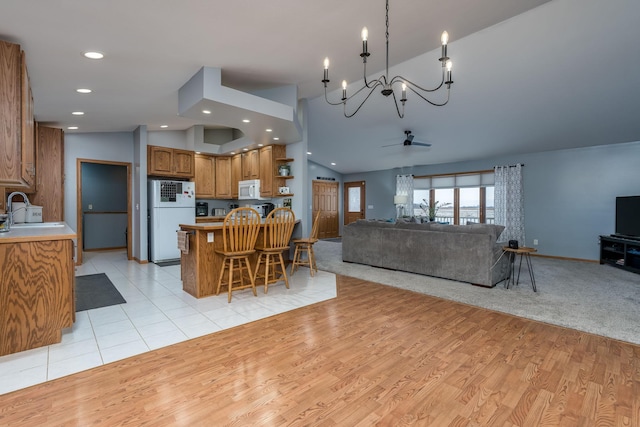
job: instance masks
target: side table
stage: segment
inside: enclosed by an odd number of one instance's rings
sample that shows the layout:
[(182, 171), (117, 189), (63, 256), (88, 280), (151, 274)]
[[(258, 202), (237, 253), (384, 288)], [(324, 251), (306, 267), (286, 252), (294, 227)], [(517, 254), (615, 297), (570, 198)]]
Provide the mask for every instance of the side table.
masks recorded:
[[(519, 281), (523, 258), (525, 258), (531, 280), (532, 287), (534, 292), (537, 292), (536, 284), (531, 259), (529, 254), (537, 252), (537, 248), (521, 247), (516, 249), (505, 246), (503, 248), (504, 253), (508, 254), (510, 258), (511, 268), (510, 274), (507, 283), (507, 289), (513, 284), (518, 285)], [(518, 254), (520, 254), (520, 261), (518, 271), (517, 279), (514, 278), (515, 268), (515, 259)]]

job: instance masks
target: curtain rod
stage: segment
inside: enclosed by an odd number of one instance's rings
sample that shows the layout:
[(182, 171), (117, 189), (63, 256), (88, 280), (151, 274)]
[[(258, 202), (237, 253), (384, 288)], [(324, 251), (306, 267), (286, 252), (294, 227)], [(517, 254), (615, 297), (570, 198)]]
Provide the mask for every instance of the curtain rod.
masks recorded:
[[(519, 165), (517, 164), (515, 165), (508, 165), (505, 167), (516, 167)], [(496, 167), (502, 167), (504, 166), (497, 165), (495, 167), (494, 165), (494, 169)], [(526, 165), (524, 164), (518, 164), (523, 167)]]

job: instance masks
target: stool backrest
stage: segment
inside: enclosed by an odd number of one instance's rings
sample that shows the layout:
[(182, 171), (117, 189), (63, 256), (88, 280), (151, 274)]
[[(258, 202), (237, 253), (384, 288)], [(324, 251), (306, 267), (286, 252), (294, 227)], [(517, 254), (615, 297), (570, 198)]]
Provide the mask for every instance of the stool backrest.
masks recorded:
[(318, 238), (319, 223), (319, 219), (321, 211), (318, 211), (314, 219), (310, 236), (310, 240), (317, 240)]
[(226, 216), (223, 225), (223, 230), (224, 252), (241, 252), (255, 249), (255, 244), (260, 227), (260, 215), (255, 209), (248, 207), (242, 207), (231, 210)]
[(295, 224), (295, 213), (289, 208), (277, 208), (270, 212), (265, 221), (263, 237), (263, 248), (271, 248), (269, 249), (288, 247)]

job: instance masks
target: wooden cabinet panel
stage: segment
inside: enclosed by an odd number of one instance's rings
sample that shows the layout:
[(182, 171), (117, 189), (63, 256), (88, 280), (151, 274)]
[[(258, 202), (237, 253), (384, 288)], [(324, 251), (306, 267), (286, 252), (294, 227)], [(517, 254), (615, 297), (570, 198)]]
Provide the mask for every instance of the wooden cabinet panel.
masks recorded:
[(242, 154), (242, 180), (256, 179), (260, 179), (260, 150), (251, 150)]
[(215, 157), (215, 190), (216, 198), (228, 199), (232, 199), (231, 182), (231, 157)]
[(262, 197), (269, 197), (273, 196), (273, 181), (274, 177), (273, 146), (265, 146), (260, 149), (260, 192)]
[(194, 153), (190, 151), (185, 150), (173, 149), (173, 171), (175, 176), (189, 178), (193, 178), (195, 173), (194, 160)]
[(195, 189), (197, 198), (215, 198), (215, 157), (201, 154), (195, 154)]
[(232, 176), (231, 181), (231, 194), (234, 199), (238, 197), (238, 184), (241, 179), (242, 181), (242, 154), (237, 154), (232, 156), (231, 163), (231, 172)]
[(194, 153), (190, 151), (156, 146), (147, 146), (147, 174), (151, 176), (184, 178), (193, 179), (195, 174), (195, 168)]
[(75, 312), (73, 252), (73, 240), (54, 240), (0, 244), (0, 304), (3, 308), (0, 312), (0, 356), (60, 342), (62, 329), (72, 326), (75, 319)]
[(36, 191), (36, 167), (35, 144), (34, 107), (33, 98), (26, 63), (25, 54), (21, 51), (21, 112), (22, 116), (21, 125), (22, 150), (21, 154), (22, 172), (22, 178), (26, 186), (30, 188), (24, 191)]
[(147, 158), (148, 166), (148, 175), (171, 176), (173, 171), (173, 149), (164, 147), (152, 146), (148, 146), (148, 154)]
[(6, 186), (14, 186), (23, 187), (21, 163), (21, 100), (22, 96), (21, 83), (21, 53), (19, 45), (0, 41), (0, 165), (0, 184), (6, 184)]
[(61, 129), (46, 127), (38, 124), (36, 127), (37, 151), (36, 155), (37, 173), (37, 179), (36, 192), (30, 195), (30, 203), (43, 207), (43, 222), (64, 221), (64, 133)]

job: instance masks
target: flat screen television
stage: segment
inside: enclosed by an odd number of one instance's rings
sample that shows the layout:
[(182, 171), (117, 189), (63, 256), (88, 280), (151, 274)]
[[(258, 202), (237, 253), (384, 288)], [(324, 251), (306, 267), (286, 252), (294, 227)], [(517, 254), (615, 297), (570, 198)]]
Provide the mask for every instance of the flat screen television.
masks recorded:
[(640, 196), (625, 196), (623, 197), (616, 197), (616, 212), (615, 235), (622, 237), (627, 237), (636, 239), (640, 239)]

